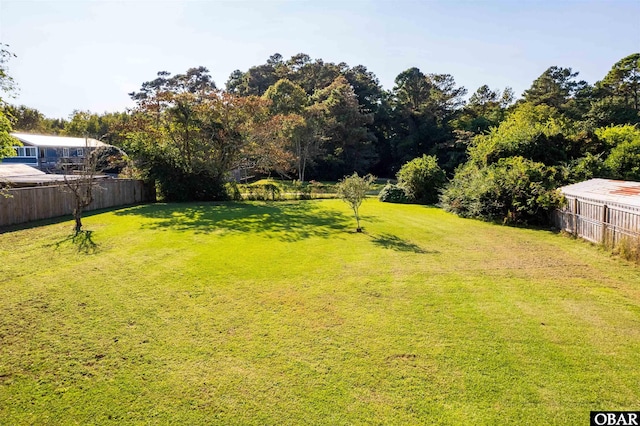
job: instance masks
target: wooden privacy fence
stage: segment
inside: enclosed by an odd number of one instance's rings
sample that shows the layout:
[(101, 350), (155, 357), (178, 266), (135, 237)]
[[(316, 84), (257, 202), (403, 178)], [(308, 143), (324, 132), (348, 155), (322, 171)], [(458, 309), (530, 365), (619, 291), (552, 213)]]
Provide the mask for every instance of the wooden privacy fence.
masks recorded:
[(567, 204), (561, 209), (556, 210), (554, 217), (555, 224), (558, 228), (595, 243), (601, 243), (614, 246), (624, 238), (640, 238), (640, 208), (616, 203), (605, 203), (584, 198), (573, 197), (566, 195)]
[[(11, 189), (7, 190), (9, 197), (0, 196), (0, 226), (16, 224), (72, 214), (74, 203), (74, 197), (64, 185), (53, 185)], [(94, 201), (84, 210), (92, 210), (155, 201), (155, 191), (143, 182), (138, 180), (122, 179), (106, 179), (97, 181), (93, 194)]]

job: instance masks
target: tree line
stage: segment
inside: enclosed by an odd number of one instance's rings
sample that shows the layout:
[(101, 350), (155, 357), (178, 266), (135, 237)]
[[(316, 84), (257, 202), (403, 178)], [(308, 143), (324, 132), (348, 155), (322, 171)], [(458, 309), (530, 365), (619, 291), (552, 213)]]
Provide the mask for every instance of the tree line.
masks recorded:
[[(566, 183), (597, 176), (640, 180), (640, 143), (637, 126), (640, 121), (640, 53), (634, 53), (616, 62), (605, 76), (593, 85), (578, 78), (579, 72), (554, 65), (543, 72), (517, 100), (513, 90), (480, 86), (466, 101), (467, 89), (458, 85), (452, 75), (426, 73), (415, 67), (399, 73), (391, 90), (384, 90), (373, 72), (361, 65), (327, 62), (302, 53), (287, 59), (275, 53), (263, 64), (232, 72), (223, 89), (218, 88), (205, 67), (196, 67), (175, 75), (162, 71), (130, 95), (136, 106), (124, 112), (100, 114), (76, 110), (68, 120), (51, 120), (30, 107), (5, 105), (4, 112), (13, 127), (21, 131), (94, 137), (125, 149), (144, 178), (155, 179), (167, 199), (217, 199), (225, 196), (224, 183), (229, 171), (248, 170), (257, 175), (276, 175), (300, 180), (337, 180), (354, 172), (393, 178), (405, 163), (425, 155), (434, 157), (449, 180), (441, 199), (445, 207), (460, 214), (519, 222), (540, 220), (546, 208), (556, 202), (548, 189)], [(498, 189), (512, 187), (510, 196)]]

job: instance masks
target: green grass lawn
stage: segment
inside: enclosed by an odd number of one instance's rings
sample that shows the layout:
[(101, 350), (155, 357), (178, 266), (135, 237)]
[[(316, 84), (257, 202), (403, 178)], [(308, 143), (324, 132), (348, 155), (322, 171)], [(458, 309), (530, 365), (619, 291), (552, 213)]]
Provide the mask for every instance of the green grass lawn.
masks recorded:
[(165, 204), (134, 207), (87, 216), (84, 221), (91, 238), (70, 239), (71, 221), (0, 234), (0, 424), (388, 424), (588, 424), (589, 410), (640, 410), (640, 269), (586, 243), (545, 231), (511, 228), (460, 218), (431, 207), (384, 204), (372, 199), (362, 205), (364, 234), (354, 233), (355, 223), (346, 205), (338, 200), (269, 203)]

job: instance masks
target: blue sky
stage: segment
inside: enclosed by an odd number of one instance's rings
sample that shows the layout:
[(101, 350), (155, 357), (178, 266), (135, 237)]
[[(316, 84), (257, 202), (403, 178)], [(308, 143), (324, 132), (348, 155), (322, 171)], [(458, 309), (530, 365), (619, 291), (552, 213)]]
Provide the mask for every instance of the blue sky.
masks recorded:
[(68, 117), (75, 108), (97, 112), (123, 110), (132, 105), (127, 93), (139, 88), (142, 82), (153, 79), (160, 69), (179, 74), (191, 67), (203, 65), (209, 69), (218, 87), (223, 87), (230, 73), (264, 63), (276, 51), (286, 59), (300, 52), (331, 62), (345, 62), (351, 66), (362, 64), (376, 74), (385, 89), (391, 89), (396, 75), (414, 65), (426, 73), (449, 73), (472, 93), (484, 83), (498, 90), (510, 85), (518, 96), (550, 65), (570, 67), (591, 84), (601, 79), (616, 61), (640, 50), (640, 0), (577, 1), (416, 1), (397, 0), (253, 1), (32, 1), (0, 0), (0, 41), (18, 56), (9, 62), (9, 71), (21, 90), (12, 102), (36, 108), (49, 117)]

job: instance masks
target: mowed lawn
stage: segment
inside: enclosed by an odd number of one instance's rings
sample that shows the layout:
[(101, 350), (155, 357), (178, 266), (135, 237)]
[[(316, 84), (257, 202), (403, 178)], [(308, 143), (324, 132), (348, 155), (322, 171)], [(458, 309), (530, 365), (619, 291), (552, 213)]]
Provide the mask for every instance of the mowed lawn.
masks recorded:
[(163, 204), (134, 207), (86, 216), (84, 228), (93, 231), (90, 239), (70, 239), (71, 221), (0, 234), (0, 424), (312, 424), (588, 424), (590, 410), (640, 410), (640, 269), (589, 244), (543, 230), (519, 229), (458, 218), (433, 207), (384, 204), (372, 199), (362, 204), (364, 234), (354, 233), (355, 222), (346, 205), (338, 200), (262, 203)]

